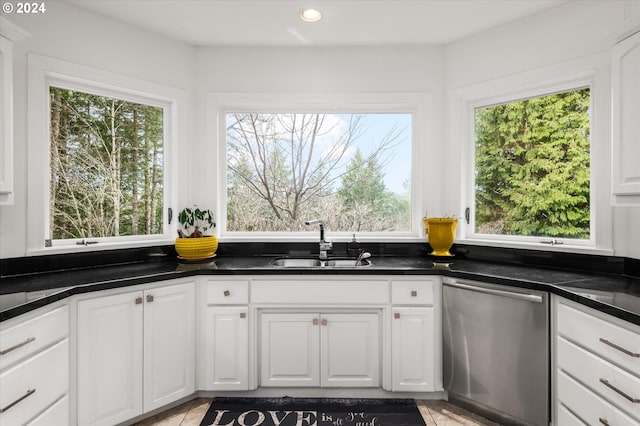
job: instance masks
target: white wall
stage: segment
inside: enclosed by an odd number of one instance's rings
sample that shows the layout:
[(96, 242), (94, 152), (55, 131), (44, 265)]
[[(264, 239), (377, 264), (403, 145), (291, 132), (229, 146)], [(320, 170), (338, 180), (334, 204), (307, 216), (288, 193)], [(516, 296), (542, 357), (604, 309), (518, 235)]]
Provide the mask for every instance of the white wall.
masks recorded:
[[(558, 8), (447, 46), (446, 59), (447, 90), (449, 94), (458, 89), (500, 78), (532, 72), (600, 54), (607, 54), (612, 42), (612, 36), (628, 16), (637, 3), (612, 0), (599, 2), (572, 2)], [(640, 258), (640, 208), (628, 207), (605, 207), (612, 218), (612, 246), (615, 255)], [(610, 123), (607, 116), (599, 131), (607, 147), (609, 143)], [(609, 94), (600, 98), (603, 103), (594, 108), (609, 109)], [(453, 190), (447, 202), (455, 205), (460, 195)], [(456, 170), (460, 162), (454, 161), (449, 163), (449, 169)], [(609, 191), (608, 184), (600, 190)], [(461, 152), (452, 156), (458, 159)]]
[[(197, 119), (200, 124), (199, 142), (205, 144), (198, 148), (198, 152), (207, 152), (215, 139), (215, 131), (207, 130), (206, 124), (215, 121), (215, 115), (208, 111), (204, 97), (219, 92), (240, 94), (249, 93), (272, 94), (276, 98), (288, 93), (308, 95), (312, 99), (315, 94), (378, 94), (419, 93), (428, 99), (427, 103), (428, 123), (414, 123), (414, 127), (423, 125), (424, 131), (417, 142), (426, 154), (416, 169), (422, 173), (421, 182), (418, 186), (423, 203), (415, 213), (427, 210), (434, 213), (441, 208), (442, 186), (435, 182), (439, 182), (442, 152), (438, 148), (442, 143), (444, 124), (444, 110), (440, 107), (444, 101), (444, 47), (304, 47), (294, 48), (212, 47), (199, 49), (196, 69), (200, 100)], [(215, 180), (209, 157), (200, 157), (201, 165), (193, 167), (200, 181), (210, 182)], [(197, 201), (208, 205), (222, 204), (211, 195), (210, 199)]]
[[(27, 226), (27, 176), (29, 164), (27, 156), (27, 52), (33, 53), (105, 70), (162, 84), (192, 92), (194, 52), (193, 48), (85, 11), (62, 2), (47, 2), (47, 13), (34, 15), (5, 15), (3, 16), (32, 35), (14, 46), (14, 157), (15, 205), (0, 207), (0, 258), (24, 256), (27, 251), (26, 242)], [(178, 172), (184, 174), (188, 169), (187, 159), (181, 159), (180, 164), (185, 166)]]

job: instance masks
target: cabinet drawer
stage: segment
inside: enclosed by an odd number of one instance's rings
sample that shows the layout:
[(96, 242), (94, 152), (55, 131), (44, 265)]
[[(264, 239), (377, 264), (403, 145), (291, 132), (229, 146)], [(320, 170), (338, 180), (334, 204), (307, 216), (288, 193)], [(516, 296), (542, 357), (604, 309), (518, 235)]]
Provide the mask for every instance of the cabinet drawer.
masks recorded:
[(558, 367), (565, 371), (589, 388), (616, 406), (634, 416), (640, 420), (640, 403), (634, 403), (621, 394), (625, 394), (633, 399), (640, 399), (640, 378), (633, 376), (601, 358), (559, 337), (557, 341), (557, 359)]
[(42, 412), (54, 402), (68, 392), (69, 374), (68, 338), (6, 371), (0, 375), (0, 405), (5, 411), (0, 414), (0, 425), (14, 425), (23, 424), (34, 416), (34, 414)]
[(573, 414), (562, 404), (557, 404), (557, 420), (556, 424), (564, 426), (588, 426), (579, 419)]
[(64, 425), (69, 425), (69, 400), (68, 395), (59, 400), (44, 412), (27, 424), (29, 426), (41, 426)]
[(434, 282), (430, 280), (419, 280), (414, 281), (391, 281), (392, 297), (392, 304), (417, 305), (433, 305), (434, 297)]
[(60, 340), (68, 335), (69, 327), (68, 307), (66, 305), (24, 321), (0, 332), (0, 370), (14, 363), (39, 351), (55, 342)]
[[(557, 375), (557, 383), (558, 405), (563, 404), (570, 410), (578, 416), (589, 425), (632, 426), (637, 425), (637, 422), (625, 415), (563, 372), (558, 370)], [(564, 426), (563, 422), (558, 425)]]
[(249, 286), (248, 281), (244, 280), (225, 280), (223, 281), (207, 281), (206, 296), (208, 305), (221, 304), (225, 305), (234, 304), (247, 304), (249, 300), (248, 290)]
[(313, 305), (324, 304), (382, 304), (389, 303), (389, 281), (370, 281), (360, 280), (346, 281), (337, 277), (333, 280), (254, 280), (251, 284), (251, 295), (252, 303), (287, 304), (309, 304)]
[(557, 314), (557, 321), (558, 333), (570, 340), (605, 358), (640, 377), (640, 332), (635, 332), (604, 320), (559, 302)]

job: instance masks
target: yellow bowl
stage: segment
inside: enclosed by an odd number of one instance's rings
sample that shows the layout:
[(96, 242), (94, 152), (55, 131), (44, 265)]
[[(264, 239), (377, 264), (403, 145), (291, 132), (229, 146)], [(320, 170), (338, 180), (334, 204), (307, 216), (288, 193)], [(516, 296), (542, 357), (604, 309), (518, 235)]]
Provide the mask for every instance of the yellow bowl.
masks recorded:
[(455, 239), (456, 229), (458, 220), (454, 218), (424, 218), (423, 222), (428, 237), (428, 241), (433, 250), (431, 255), (438, 256), (452, 256), (449, 251)]
[(175, 243), (175, 247), (176, 251), (181, 258), (190, 259), (210, 258), (214, 255), (218, 246), (218, 241), (216, 236), (206, 236), (199, 238), (176, 238)]

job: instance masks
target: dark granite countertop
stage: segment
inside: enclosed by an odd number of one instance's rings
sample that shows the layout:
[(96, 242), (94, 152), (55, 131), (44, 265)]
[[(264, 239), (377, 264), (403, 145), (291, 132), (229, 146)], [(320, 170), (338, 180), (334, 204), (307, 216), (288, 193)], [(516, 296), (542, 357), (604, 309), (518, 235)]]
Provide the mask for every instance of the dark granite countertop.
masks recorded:
[(415, 275), (440, 275), (546, 291), (562, 296), (640, 326), (640, 279), (622, 274), (601, 273), (546, 267), (521, 265), (460, 258), (454, 258), (451, 264), (436, 263), (426, 256), (372, 256), (370, 266), (354, 268), (280, 268), (271, 266), (269, 262), (276, 256), (226, 256), (222, 255), (207, 263), (180, 264), (173, 256), (159, 257), (151, 260), (100, 266), (79, 267), (60, 271), (4, 275), (0, 287), (0, 322), (73, 295), (198, 275)]

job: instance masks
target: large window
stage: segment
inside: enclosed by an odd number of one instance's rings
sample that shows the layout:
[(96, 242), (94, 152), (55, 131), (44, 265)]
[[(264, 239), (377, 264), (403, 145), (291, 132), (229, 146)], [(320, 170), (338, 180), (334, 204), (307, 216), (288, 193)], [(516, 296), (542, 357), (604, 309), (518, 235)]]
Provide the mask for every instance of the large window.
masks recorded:
[(49, 90), (50, 100), (50, 162), (49, 209), (50, 213), (48, 235), (49, 240), (89, 239), (111, 237), (163, 234), (164, 180), (164, 111), (162, 107), (74, 90), (51, 86)]
[(332, 232), (407, 232), (411, 230), (411, 169), (412, 113), (327, 113), (317, 112), (295, 113), (227, 112), (225, 116), (227, 169), (226, 196), (226, 230), (233, 232), (289, 232), (309, 230), (304, 224), (305, 220), (322, 218)]
[(497, 237), (521, 237), (554, 244), (562, 244), (564, 240), (589, 241), (592, 227), (590, 185), (591, 90), (586, 87), (493, 105), (475, 107), (475, 125), (474, 220), (474, 234)]

